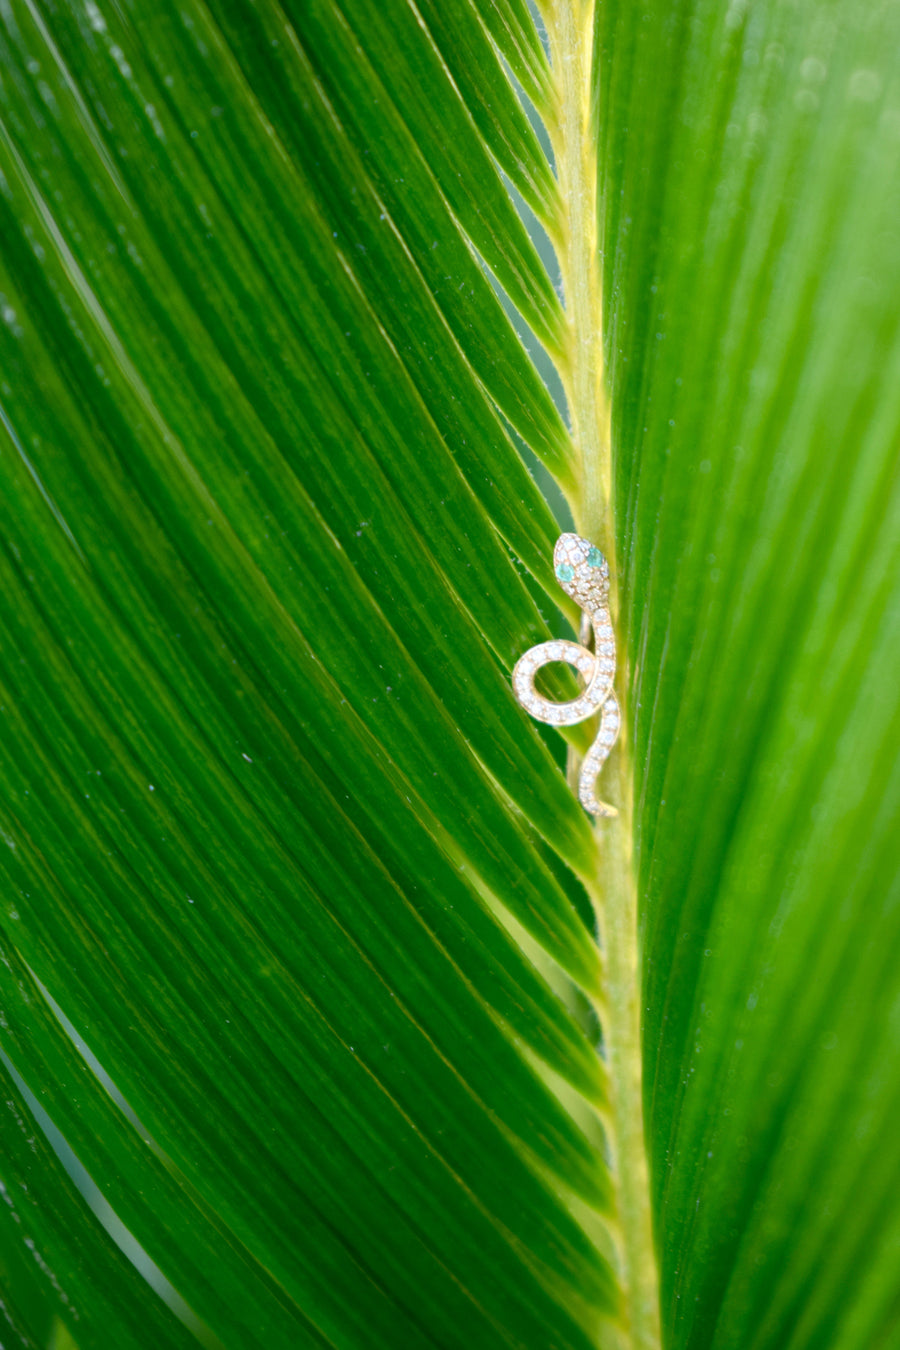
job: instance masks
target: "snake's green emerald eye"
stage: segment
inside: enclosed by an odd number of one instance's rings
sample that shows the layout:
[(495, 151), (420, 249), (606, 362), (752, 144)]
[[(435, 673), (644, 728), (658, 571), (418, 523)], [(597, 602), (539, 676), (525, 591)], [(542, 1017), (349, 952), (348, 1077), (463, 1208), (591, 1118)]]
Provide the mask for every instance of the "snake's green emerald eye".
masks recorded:
[(591, 546), (588, 552), (586, 562), (591, 567), (602, 567), (604, 560), (601, 551), (595, 546)]
[(566, 583), (571, 582), (574, 577), (574, 569), (571, 565), (564, 563), (560, 563), (555, 569), (555, 573), (557, 577), (561, 582)]

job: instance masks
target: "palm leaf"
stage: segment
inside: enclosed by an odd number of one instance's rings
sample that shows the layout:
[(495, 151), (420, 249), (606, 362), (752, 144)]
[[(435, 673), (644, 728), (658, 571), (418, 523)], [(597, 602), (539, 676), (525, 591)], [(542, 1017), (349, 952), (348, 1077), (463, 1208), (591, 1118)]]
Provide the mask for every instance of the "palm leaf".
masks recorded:
[[(612, 1306), (613, 1277), (571, 1207), (607, 1208), (610, 1194), (595, 1148), (523, 1048), (595, 1103), (604, 1099), (602, 1071), (581, 1024), (495, 918), (500, 905), (551, 954), (550, 967), (596, 992), (600, 968), (591, 935), (570, 900), (575, 878), (539, 848), (534, 829), (554, 838), (568, 862), (592, 871), (593, 842), (546, 747), (510, 702), (503, 667), (547, 626), (514, 567), (510, 548), (547, 574), (553, 521), (507, 438), (493, 402), (552, 464), (568, 451), (563, 423), (520, 348), (456, 218), (544, 337), (562, 322), (556, 294), (452, 85), (444, 97), (466, 137), (437, 169), (481, 157), (449, 202), (399, 108), (385, 100), (382, 162), (367, 176), (365, 150), (321, 71), (345, 64), (341, 92), (361, 105), (381, 90), (375, 37), (370, 64), (328, 7), (283, 41), (285, 15), (243, 15), (238, 48), (226, 18), (200, 8), (145, 17), (69, 9), (48, 28), (27, 12), (7, 35), (8, 102), (5, 135), (9, 404), (8, 584), (5, 793), (15, 918), (8, 919), (22, 1000), (9, 1055), (120, 1216), (201, 1319), (228, 1344), (426, 1343), (439, 1320), (455, 1342), (543, 1339), (586, 1346), (598, 1307)], [(35, 979), (47, 988), (138, 1116), (145, 1137), (84, 1073), (60, 1023), (42, 1007)], [(516, 127), (528, 126), (482, 30), (470, 23)], [(100, 1318), (71, 1328), (80, 1345), (109, 1343)], [(393, 156), (408, 162), (416, 200), (391, 187)], [(403, 231), (413, 226), (429, 256), (414, 260)], [(47, 158), (60, 160), (52, 187), (43, 182)], [(72, 1268), (66, 1293), (84, 1303)]]
[(608, 349), (620, 455), (617, 498), (635, 674), (632, 697), (639, 776), (649, 1120), (665, 1323), (673, 1346), (893, 1345), (899, 1333), (894, 1195), (900, 1161), (895, 1141), (898, 845), (897, 745), (900, 639), (897, 621), (900, 261), (894, 227), (897, 186), (897, 14), (845, 2), (818, 8), (692, 6), (636, 35), (631, 16), (615, 7), (598, 11), (603, 141), (605, 238), (618, 246), (607, 277)]
[[(896, 19), (848, 0), (822, 7), (548, 3), (545, 35), (523, 3), (124, 4), (13, 4), (0, 27), (2, 590), (2, 1062), (8, 1075), (0, 1286), (8, 1320), (26, 1345), (152, 1345), (617, 1347), (657, 1344), (652, 1207), (667, 1346), (888, 1346), (897, 1335), (893, 1141), (898, 683), (895, 350), (900, 280), (894, 236)], [(536, 729), (512, 702), (507, 675), (516, 657), (576, 618), (550, 570), (557, 521), (519, 453), (523, 445), (615, 563), (629, 730), (610, 770), (620, 818), (592, 834), (564, 773), (586, 738)], [(190, 1311), (171, 1312), (114, 1246), (53, 1155), (61, 1136)], [(643, 1005), (649, 1182), (644, 1171), (637, 1011)], [(538, 343), (562, 379), (558, 409), (528, 354)], [(601, 287), (613, 459), (599, 361)], [(554, 283), (542, 232), (557, 251), (564, 301)]]

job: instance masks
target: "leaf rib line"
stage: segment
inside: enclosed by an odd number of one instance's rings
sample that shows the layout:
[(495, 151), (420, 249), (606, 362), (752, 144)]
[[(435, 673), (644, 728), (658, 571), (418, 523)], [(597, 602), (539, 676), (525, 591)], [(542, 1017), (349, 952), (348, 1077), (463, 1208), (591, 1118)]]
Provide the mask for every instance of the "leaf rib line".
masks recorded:
[[(580, 482), (573, 510), (578, 528), (601, 545), (616, 576), (616, 533), (612, 510), (610, 435), (610, 410), (603, 391), (598, 213), (598, 150), (593, 114), (593, 66), (595, 0), (547, 0), (545, 17), (558, 96), (556, 121), (548, 124), (567, 216), (559, 251), (569, 335), (567, 359), (560, 371), (567, 393)], [(618, 770), (618, 818), (597, 823), (602, 873), (584, 879), (596, 911), (604, 959), (605, 989), (603, 1025), (611, 1101), (608, 1134), (617, 1199), (621, 1301), (619, 1329), (629, 1350), (660, 1350), (658, 1275), (651, 1220), (649, 1172), (644, 1132), (641, 1026), (641, 974), (637, 924), (637, 890), (633, 844), (633, 770), (626, 708), (620, 744), (613, 758)]]

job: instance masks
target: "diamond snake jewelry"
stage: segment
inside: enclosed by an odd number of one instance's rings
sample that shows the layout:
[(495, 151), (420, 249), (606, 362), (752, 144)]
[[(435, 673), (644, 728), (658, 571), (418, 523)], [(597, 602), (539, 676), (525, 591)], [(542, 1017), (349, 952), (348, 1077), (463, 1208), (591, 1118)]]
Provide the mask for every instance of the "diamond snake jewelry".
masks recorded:
[[(600, 550), (578, 534), (566, 533), (559, 537), (554, 550), (554, 572), (562, 588), (582, 608), (581, 643), (588, 643), (593, 629), (595, 652), (571, 641), (553, 641), (536, 645), (520, 658), (514, 669), (512, 679), (514, 693), (519, 703), (537, 720), (552, 725), (575, 725), (602, 710), (599, 732), (582, 763), (579, 779), (579, 798), (586, 811), (597, 816), (616, 817), (617, 809), (600, 801), (596, 793), (596, 779), (616, 739), (619, 728), (619, 708), (612, 686), (615, 674), (615, 644), (609, 609), (609, 565)], [(539, 667), (558, 661), (574, 666), (584, 678), (585, 689), (575, 700), (557, 704), (538, 694), (533, 679)]]

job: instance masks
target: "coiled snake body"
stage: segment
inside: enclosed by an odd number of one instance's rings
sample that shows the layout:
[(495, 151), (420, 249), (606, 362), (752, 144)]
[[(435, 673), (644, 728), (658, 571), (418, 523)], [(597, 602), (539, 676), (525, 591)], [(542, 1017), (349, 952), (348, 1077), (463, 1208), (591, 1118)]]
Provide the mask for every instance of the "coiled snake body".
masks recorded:
[[(579, 797), (584, 809), (596, 816), (617, 816), (617, 809), (600, 801), (596, 792), (596, 779), (615, 741), (619, 728), (619, 707), (612, 687), (615, 674), (615, 644), (609, 609), (609, 571), (607, 561), (597, 547), (574, 533), (561, 534), (554, 549), (554, 572), (562, 588), (582, 609), (581, 641), (587, 643), (593, 630), (595, 652), (568, 640), (545, 642), (530, 649), (515, 665), (512, 680), (516, 699), (535, 719), (551, 725), (574, 725), (601, 711), (599, 732), (580, 766)], [(576, 700), (556, 704), (537, 692), (533, 679), (539, 667), (559, 661), (576, 667), (586, 685)]]

